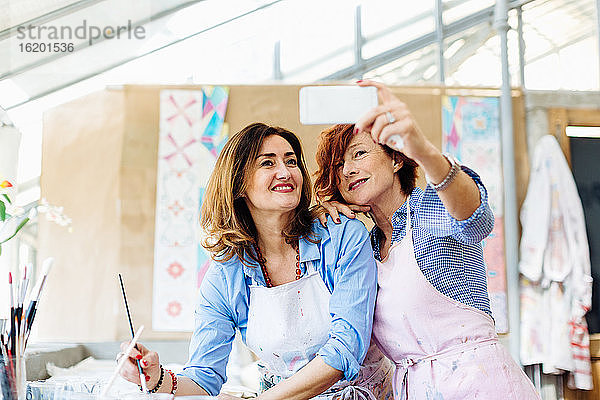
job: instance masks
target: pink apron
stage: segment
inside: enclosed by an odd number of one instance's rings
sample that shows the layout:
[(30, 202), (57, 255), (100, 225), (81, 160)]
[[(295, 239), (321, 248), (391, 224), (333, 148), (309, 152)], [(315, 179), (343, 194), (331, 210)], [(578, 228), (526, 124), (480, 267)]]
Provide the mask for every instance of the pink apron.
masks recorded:
[(531, 382), (505, 349), (498, 341), (493, 321), (487, 314), (473, 307), (460, 303), (441, 293), (430, 284), (422, 273), (415, 259), (412, 235), (410, 212), (407, 199), (407, 218), (406, 235), (401, 241), (390, 248), (388, 255), (382, 262), (378, 262), (378, 280), (379, 288), (374, 318), (373, 333), (374, 339), (386, 356), (396, 364), (394, 379), (394, 399), (430, 399), (435, 400), (481, 399), (524, 400), (540, 398)]

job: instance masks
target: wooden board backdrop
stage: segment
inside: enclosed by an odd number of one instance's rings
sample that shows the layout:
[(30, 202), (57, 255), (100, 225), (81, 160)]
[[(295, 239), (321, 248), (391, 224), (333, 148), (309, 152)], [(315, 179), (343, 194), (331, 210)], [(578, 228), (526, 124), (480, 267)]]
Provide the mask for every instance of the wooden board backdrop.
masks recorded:
[[(42, 340), (79, 341), (106, 341), (127, 339), (129, 333), (116, 276), (119, 271), (125, 275), (130, 305), (136, 326), (146, 325), (145, 339), (186, 339), (189, 333), (151, 331), (152, 278), (156, 187), (156, 175), (159, 120), (159, 92), (163, 89), (199, 89), (200, 85), (176, 86), (123, 86), (92, 94), (60, 106), (46, 113), (44, 118), (41, 190), (50, 203), (64, 206), (66, 214), (73, 218), (73, 233), (68, 233), (62, 228), (41, 220), (39, 258), (51, 256), (57, 259), (39, 310), (37, 333)], [(229, 102), (225, 120), (233, 134), (251, 122), (259, 121), (288, 128), (301, 137), (310, 171), (316, 168), (314, 157), (319, 133), (326, 126), (301, 126), (298, 119), (298, 86), (280, 86), (230, 86)], [(433, 87), (395, 87), (392, 91), (408, 104), (426, 136), (439, 148), (441, 144), (441, 95), (500, 96), (499, 90), (462, 88), (444, 89)], [(514, 90), (513, 103), (518, 202), (523, 203), (529, 169), (526, 147), (523, 98), (520, 91)]]

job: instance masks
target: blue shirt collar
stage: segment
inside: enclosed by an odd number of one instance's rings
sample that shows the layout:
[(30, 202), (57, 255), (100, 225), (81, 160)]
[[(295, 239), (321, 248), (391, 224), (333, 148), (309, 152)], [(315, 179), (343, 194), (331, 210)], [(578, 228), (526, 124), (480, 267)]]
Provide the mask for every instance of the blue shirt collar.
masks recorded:
[[(312, 232), (310, 235), (310, 239), (317, 242), (314, 243), (306, 238), (302, 238), (299, 242), (300, 252), (300, 260), (302, 264), (309, 261), (321, 260), (321, 245), (330, 240), (331, 237), (328, 228), (322, 226), (319, 220), (315, 219), (312, 224)], [(328, 218), (328, 223), (333, 223), (330, 216)]]
[[(420, 198), (423, 193), (422, 189), (418, 187), (415, 187), (412, 192), (409, 199), (411, 212), (412, 216), (415, 210)], [(393, 215), (402, 214), (406, 214), (406, 202), (404, 202), (394, 213)]]

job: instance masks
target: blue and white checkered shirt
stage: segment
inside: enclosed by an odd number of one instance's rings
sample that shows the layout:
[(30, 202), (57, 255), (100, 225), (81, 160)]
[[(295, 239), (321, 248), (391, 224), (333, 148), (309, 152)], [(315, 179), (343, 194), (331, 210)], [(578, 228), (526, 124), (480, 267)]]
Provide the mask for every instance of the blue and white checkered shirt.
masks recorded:
[[(472, 177), (479, 188), (481, 203), (475, 212), (466, 220), (458, 221), (449, 214), (434, 189), (428, 184), (424, 192), (419, 186), (414, 189), (410, 197), (410, 206), (415, 256), (418, 265), (426, 279), (440, 292), (464, 304), (472, 306), (491, 315), (482, 245), (481, 241), (489, 235), (494, 226), (494, 217), (488, 203), (488, 194), (479, 176), (468, 168), (463, 166), (462, 170)], [(406, 203), (393, 213), (391, 220), (393, 228), (391, 244), (398, 242), (406, 235)], [(378, 227), (373, 227), (371, 237), (375, 258), (381, 261), (378, 237), (382, 233)]]

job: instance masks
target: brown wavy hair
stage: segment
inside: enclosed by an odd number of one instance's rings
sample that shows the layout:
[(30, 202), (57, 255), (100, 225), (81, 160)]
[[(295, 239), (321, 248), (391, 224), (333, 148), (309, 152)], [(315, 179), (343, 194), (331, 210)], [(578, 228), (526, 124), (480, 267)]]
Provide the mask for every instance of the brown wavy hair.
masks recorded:
[(224, 262), (237, 255), (241, 262), (248, 266), (246, 255), (254, 261), (258, 261), (254, 249), (258, 239), (258, 232), (244, 198), (249, 179), (255, 170), (254, 162), (257, 158), (263, 142), (266, 138), (272, 135), (280, 136), (290, 144), (297, 158), (297, 165), (301, 172), (303, 179), (300, 201), (290, 221), (282, 233), (288, 243), (293, 243), (303, 237), (309, 237), (312, 233), (311, 227), (314, 214), (309, 210), (312, 194), (311, 181), (305, 162), (300, 142), (295, 134), (283, 128), (269, 126), (262, 123), (253, 123), (230, 137), (219, 155), (207, 186), (201, 210), (200, 223), (207, 236), (202, 241), (202, 245), (210, 252), (212, 260)]
[[(320, 141), (317, 149), (316, 158), (318, 169), (315, 174), (316, 178), (314, 186), (316, 194), (323, 200), (333, 200), (341, 202), (345, 202), (338, 188), (339, 183), (338, 172), (338, 166), (343, 164), (345, 152), (352, 139), (354, 130), (354, 124), (337, 124), (321, 132)], [(417, 172), (418, 164), (412, 159), (386, 146), (382, 146), (388, 155), (397, 160), (402, 161), (403, 165), (396, 173), (400, 179), (401, 189), (404, 194), (410, 194), (415, 187), (418, 174)]]

